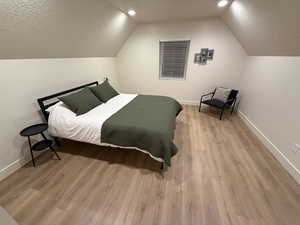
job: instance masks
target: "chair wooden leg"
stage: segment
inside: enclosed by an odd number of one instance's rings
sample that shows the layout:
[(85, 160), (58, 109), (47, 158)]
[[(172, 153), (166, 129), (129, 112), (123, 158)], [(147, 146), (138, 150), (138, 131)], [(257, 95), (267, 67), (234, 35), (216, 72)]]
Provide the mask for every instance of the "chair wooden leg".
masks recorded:
[(201, 109), (201, 101), (199, 107), (199, 113)]

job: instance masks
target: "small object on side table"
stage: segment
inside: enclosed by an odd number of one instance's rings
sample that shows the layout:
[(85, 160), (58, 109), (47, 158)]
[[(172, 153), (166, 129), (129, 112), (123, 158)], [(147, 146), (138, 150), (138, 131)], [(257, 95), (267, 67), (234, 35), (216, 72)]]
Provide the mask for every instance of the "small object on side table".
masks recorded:
[[(40, 151), (44, 150), (48, 148), (52, 151), (53, 151), (57, 158), (60, 160), (60, 157), (52, 146), (53, 142), (52, 140), (47, 139), (43, 132), (47, 130), (48, 128), (48, 124), (44, 123), (40, 123), (42, 124), (38, 124), (30, 126), (22, 130), (20, 133), (21, 136), (26, 137), (28, 138), (29, 148), (30, 146), (30, 151), (32, 159), (33, 166), (35, 167), (35, 163), (33, 153), (33, 151)], [(30, 137), (39, 134), (43, 137), (44, 140), (38, 142), (33, 145), (32, 145)]]

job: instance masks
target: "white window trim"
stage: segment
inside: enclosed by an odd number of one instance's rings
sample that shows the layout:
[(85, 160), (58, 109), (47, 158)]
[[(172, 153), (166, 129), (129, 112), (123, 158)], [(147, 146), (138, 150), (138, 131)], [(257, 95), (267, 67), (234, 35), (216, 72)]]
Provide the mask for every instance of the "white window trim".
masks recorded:
[[(159, 80), (169, 80), (182, 81), (186, 80), (186, 75), (188, 66), (189, 56), (191, 41), (191, 39), (168, 39), (166, 40), (160, 40), (158, 41), (159, 49)], [(186, 60), (185, 65), (184, 74), (182, 78), (175, 78), (163, 77), (161, 76), (162, 70), (160, 54), (160, 43), (163, 42), (173, 42), (176, 41), (188, 41), (190, 42), (188, 50), (186, 54)]]

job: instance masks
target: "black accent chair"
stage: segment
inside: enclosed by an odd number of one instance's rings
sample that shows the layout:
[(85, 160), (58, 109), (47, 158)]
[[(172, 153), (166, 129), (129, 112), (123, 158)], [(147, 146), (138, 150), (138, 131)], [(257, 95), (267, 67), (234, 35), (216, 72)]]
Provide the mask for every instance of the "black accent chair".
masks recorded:
[[(231, 114), (233, 113), (235, 106), (237, 98), (237, 96), (239, 92), (238, 90), (231, 90), (231, 91), (226, 102), (216, 99), (213, 98), (216, 91), (216, 89), (212, 92), (201, 96), (201, 98), (199, 107), (199, 111), (200, 113), (202, 103), (219, 109), (221, 110), (220, 113), (220, 120), (222, 120), (222, 117), (225, 110), (231, 108)], [(207, 100), (207, 97), (211, 97), (209, 98)], [(206, 97), (206, 99), (203, 98)]]

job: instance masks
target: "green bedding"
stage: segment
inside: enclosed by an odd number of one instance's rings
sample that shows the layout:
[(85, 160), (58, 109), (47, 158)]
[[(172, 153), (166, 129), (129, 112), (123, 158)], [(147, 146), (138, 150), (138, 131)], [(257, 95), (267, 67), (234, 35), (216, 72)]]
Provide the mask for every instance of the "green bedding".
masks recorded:
[(175, 100), (173, 98), (161, 96), (139, 95), (128, 104), (108, 119), (103, 125), (101, 133), (101, 142), (124, 147), (134, 147), (145, 151), (155, 158), (161, 159), (169, 166), (171, 166), (171, 157), (177, 153), (177, 148), (173, 142), (174, 132), (176, 125), (176, 117), (182, 109), (182, 106)]

